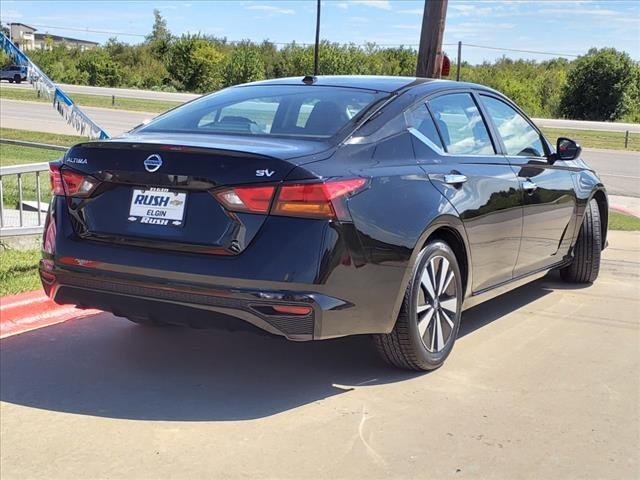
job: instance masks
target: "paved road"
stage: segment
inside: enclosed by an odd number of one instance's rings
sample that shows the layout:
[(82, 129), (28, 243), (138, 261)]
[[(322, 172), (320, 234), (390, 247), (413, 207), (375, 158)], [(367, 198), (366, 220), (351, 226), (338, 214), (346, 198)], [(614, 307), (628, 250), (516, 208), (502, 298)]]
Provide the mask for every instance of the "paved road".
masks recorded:
[(640, 124), (613, 122), (598, 122), (574, 120), (554, 119), (533, 118), (534, 122), (540, 127), (556, 128), (563, 129), (574, 129), (591, 130), (604, 131), (623, 132), (628, 131), (631, 133), (640, 133)]
[[(199, 94), (182, 93), (162, 92), (145, 90), (99, 87), (83, 86), (64, 84), (58, 84), (64, 91), (71, 94), (78, 93), (133, 98), (174, 101), (179, 101), (184, 102), (199, 97)], [(597, 122), (556, 119), (543, 119), (537, 118), (533, 120), (541, 127), (578, 129), (609, 131), (629, 131), (633, 133), (640, 133), (640, 124), (623, 123), (613, 122)], [(2, 88), (11, 88), (24, 89), (33, 88), (28, 84), (14, 84), (2, 83)]]
[(640, 235), (613, 231), (599, 280), (592, 287), (576, 288), (559, 282), (557, 277), (546, 278), (464, 313), (460, 338), (447, 364), (436, 372), (421, 375), (396, 371), (378, 362), (365, 337), (302, 345), (248, 333), (222, 333), (174, 328), (143, 328), (105, 313), (0, 341), (0, 465), (4, 478), (292, 478), (492, 478), (499, 479), (542, 478), (566, 479), (639, 478), (640, 376)]
[[(77, 135), (76, 131), (65, 122), (52, 106), (46, 103), (17, 101), (0, 99), (0, 126), (7, 128), (12, 128), (64, 134)], [(124, 111), (101, 108), (86, 107), (82, 109), (96, 122), (113, 136), (119, 135), (148, 119), (152, 118), (157, 114), (151, 113)]]
[(610, 194), (617, 195), (635, 197), (640, 197), (640, 152), (634, 152), (615, 150), (585, 149), (582, 156), (589, 165), (597, 171)]
[[(191, 100), (200, 96), (199, 94), (169, 92), (161, 92), (149, 90), (144, 90), (120, 88), (98, 87), (76, 85), (64, 84), (57, 84), (61, 89), (67, 93), (72, 94), (85, 94), (122, 97), (144, 99), (169, 101), (184, 102)], [(1, 88), (14, 89), (34, 89), (29, 83), (13, 84), (2, 82)]]
[[(584, 156), (588, 163), (600, 173), (611, 194), (629, 196), (640, 197), (640, 153), (616, 150), (607, 150), (585, 149)], [(76, 134), (75, 130), (66, 124), (50, 105), (42, 103), (16, 101), (0, 99), (0, 127), (34, 130), (56, 133)], [(110, 109), (85, 107), (86, 113), (113, 136), (121, 134), (155, 115), (151, 113), (123, 111)]]

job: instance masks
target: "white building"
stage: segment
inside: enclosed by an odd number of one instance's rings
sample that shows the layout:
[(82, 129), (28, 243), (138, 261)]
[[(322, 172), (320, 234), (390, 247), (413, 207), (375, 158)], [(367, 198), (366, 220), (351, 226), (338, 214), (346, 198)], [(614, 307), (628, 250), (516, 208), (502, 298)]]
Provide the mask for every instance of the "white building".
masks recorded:
[(48, 49), (56, 45), (63, 45), (69, 48), (77, 48), (83, 51), (94, 48), (99, 45), (98, 43), (74, 38), (60, 36), (56, 35), (36, 33), (36, 29), (28, 25), (20, 23), (10, 23), (10, 38), (18, 47), (25, 51), (37, 49)]

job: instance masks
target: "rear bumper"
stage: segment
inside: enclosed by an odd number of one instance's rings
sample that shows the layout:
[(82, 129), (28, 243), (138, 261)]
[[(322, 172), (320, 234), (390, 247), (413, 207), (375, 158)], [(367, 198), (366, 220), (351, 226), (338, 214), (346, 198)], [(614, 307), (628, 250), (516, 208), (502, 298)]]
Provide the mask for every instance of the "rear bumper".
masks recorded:
[[(40, 270), (45, 291), (54, 301), (110, 311), (119, 316), (148, 318), (197, 326), (231, 323), (249, 324), (268, 332), (294, 340), (317, 340), (358, 334), (387, 333), (392, 330), (404, 289), (402, 285), (408, 266), (403, 262), (372, 263), (365, 258), (353, 225), (269, 216), (258, 237), (238, 256), (207, 255), (112, 244), (79, 239), (75, 234), (62, 198), (52, 201), (49, 220), (54, 223), (54, 241), (46, 242)], [(269, 310), (272, 305), (307, 306), (312, 308), (308, 315), (285, 315)]]
[[(149, 279), (120, 278), (112, 275), (100, 275), (88, 270), (67, 270), (41, 260), (40, 273), (45, 291), (56, 303), (73, 304), (81, 308), (95, 308), (110, 312), (118, 316), (133, 317), (201, 328), (244, 329), (243, 323), (251, 325), (268, 333), (285, 337), (290, 340), (304, 341), (335, 337), (335, 333), (323, 328), (323, 319), (339, 316), (342, 310), (353, 308), (353, 304), (343, 300), (315, 292), (284, 290), (261, 290), (225, 286), (199, 285), (182, 283), (162, 284)], [(311, 307), (310, 313), (303, 315), (287, 315), (276, 312), (272, 307), (278, 305)]]

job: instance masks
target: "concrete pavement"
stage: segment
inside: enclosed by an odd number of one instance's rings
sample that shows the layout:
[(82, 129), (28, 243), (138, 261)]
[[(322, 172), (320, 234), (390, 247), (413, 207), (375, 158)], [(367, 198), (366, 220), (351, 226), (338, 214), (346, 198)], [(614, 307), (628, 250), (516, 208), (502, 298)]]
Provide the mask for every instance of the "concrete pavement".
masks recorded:
[(640, 476), (637, 453), (640, 449), (640, 233), (612, 231), (599, 280), (591, 287), (571, 287), (552, 275), (464, 313), (459, 341), (445, 367), (429, 374), (406, 373), (387, 368), (377, 359), (365, 337), (302, 344), (246, 333), (224, 333), (177, 328), (147, 329), (105, 314), (0, 340), (0, 468), (3, 478), (137, 478), (481, 478), (628, 479)]

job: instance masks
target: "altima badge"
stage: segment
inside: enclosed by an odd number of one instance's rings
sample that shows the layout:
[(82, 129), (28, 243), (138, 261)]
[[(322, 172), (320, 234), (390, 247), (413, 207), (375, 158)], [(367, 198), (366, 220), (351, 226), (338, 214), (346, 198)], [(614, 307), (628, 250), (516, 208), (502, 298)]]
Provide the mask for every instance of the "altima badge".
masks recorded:
[(162, 165), (162, 160), (159, 154), (152, 154), (144, 160), (144, 166), (147, 171), (152, 173), (158, 170)]

